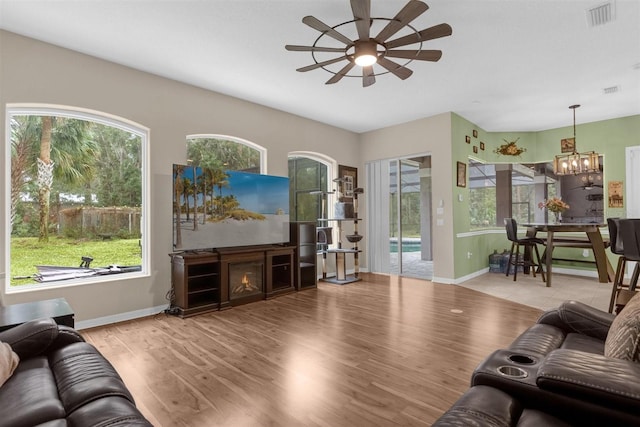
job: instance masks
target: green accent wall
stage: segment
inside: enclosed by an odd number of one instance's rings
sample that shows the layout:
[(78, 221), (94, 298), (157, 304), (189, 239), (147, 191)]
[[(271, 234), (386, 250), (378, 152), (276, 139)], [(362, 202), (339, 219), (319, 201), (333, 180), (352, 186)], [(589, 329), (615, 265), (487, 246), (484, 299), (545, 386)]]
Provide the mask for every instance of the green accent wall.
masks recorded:
[[(511, 246), (504, 233), (468, 234), (458, 237), (462, 233), (469, 233), (469, 222), (468, 187), (456, 187), (456, 162), (468, 163), (469, 156), (488, 163), (519, 163), (549, 161), (560, 152), (560, 139), (573, 137), (573, 125), (565, 127), (535, 132), (487, 132), (457, 114), (452, 113), (452, 171), (453, 193), (454, 255), (456, 261), (454, 271), (455, 279), (476, 273), (487, 267), (489, 255), (497, 248), (499, 252)], [(603, 155), (604, 171), (604, 185), (605, 217), (625, 216), (625, 208), (609, 208), (607, 202), (607, 182), (612, 181), (626, 181), (625, 147), (640, 145), (640, 115), (576, 125), (576, 147), (579, 152), (596, 151)], [(528, 150), (519, 156), (512, 158), (494, 153), (495, 149), (507, 141), (512, 141), (519, 137), (517, 145)], [(577, 258), (582, 250), (572, 250), (576, 253), (567, 255)], [(465, 136), (470, 136), (470, 145), (465, 142)], [(480, 150), (480, 142), (484, 142), (485, 150)], [(477, 153), (473, 153), (473, 145), (478, 147)], [(477, 131), (478, 137), (473, 137), (473, 130)], [(586, 268), (581, 265), (572, 268)], [(472, 254), (469, 259), (468, 252)]]

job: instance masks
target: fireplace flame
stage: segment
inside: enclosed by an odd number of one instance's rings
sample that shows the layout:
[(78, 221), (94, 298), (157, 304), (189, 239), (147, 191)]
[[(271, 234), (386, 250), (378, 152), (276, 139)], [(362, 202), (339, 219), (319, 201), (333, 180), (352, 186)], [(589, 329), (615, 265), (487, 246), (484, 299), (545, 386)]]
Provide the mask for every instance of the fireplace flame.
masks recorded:
[[(259, 287), (257, 285), (253, 284), (250, 278), (251, 274), (250, 272), (248, 273), (243, 273), (239, 284), (238, 282), (230, 289), (233, 294), (249, 294), (256, 291), (259, 291)], [(259, 278), (258, 281), (259, 284)]]

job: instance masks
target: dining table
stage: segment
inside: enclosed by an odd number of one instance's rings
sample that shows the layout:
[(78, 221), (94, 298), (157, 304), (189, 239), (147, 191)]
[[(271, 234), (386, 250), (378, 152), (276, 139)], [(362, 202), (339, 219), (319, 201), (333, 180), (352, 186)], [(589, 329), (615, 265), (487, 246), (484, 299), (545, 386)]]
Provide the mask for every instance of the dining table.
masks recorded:
[[(594, 259), (597, 269), (599, 283), (607, 283), (613, 280), (615, 272), (605, 252), (606, 246), (603, 238), (600, 229), (608, 225), (604, 223), (563, 223), (523, 223), (522, 226), (527, 227), (527, 236), (536, 237), (537, 232), (546, 232), (545, 268), (546, 278), (546, 286), (551, 288), (552, 282), (552, 269), (553, 253), (554, 247), (560, 246), (565, 247), (577, 247), (588, 248), (593, 251)], [(585, 233), (588, 239), (581, 239), (575, 236), (576, 233)], [(562, 233), (574, 233), (566, 236)]]

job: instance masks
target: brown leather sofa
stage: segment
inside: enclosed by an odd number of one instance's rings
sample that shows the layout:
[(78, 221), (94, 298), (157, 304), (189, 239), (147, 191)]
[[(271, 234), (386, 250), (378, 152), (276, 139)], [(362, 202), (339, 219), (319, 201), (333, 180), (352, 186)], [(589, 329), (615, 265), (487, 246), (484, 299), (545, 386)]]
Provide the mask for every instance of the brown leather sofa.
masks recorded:
[(478, 426), (531, 426), (535, 425), (554, 426), (640, 426), (640, 299), (634, 297), (618, 317), (578, 302), (568, 300), (556, 309), (545, 312), (536, 323), (520, 335), (508, 348), (497, 350), (485, 359), (472, 373), (471, 388), (433, 425), (438, 427), (459, 425)]
[(136, 407), (133, 398), (118, 374), (110, 363), (74, 329), (58, 325), (51, 319), (40, 319), (25, 323), (0, 333), (0, 341), (8, 343), (21, 360), (13, 374), (0, 388), (0, 425), (16, 427), (27, 426), (57, 427), (70, 426), (151, 426)]

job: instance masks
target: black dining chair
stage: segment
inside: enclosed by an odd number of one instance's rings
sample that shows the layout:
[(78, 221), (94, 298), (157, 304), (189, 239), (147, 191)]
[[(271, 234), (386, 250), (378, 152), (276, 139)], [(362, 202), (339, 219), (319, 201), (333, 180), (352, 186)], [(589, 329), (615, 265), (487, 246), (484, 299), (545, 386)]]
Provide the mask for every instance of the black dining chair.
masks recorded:
[[(513, 280), (516, 281), (517, 277), (518, 266), (523, 266), (523, 269), (529, 267), (533, 273), (533, 276), (536, 277), (536, 268), (541, 274), (543, 281), (546, 281), (541, 259), (537, 246), (539, 244), (545, 245), (542, 239), (531, 237), (527, 237), (519, 238), (517, 234), (517, 223), (515, 219), (511, 218), (504, 218), (505, 226), (508, 240), (512, 242), (508, 263), (507, 262), (506, 276), (508, 276), (512, 265), (514, 266)], [(525, 247), (525, 252), (529, 249), (529, 256), (520, 256), (520, 246)], [(535, 263), (532, 258), (535, 252)]]
[[(640, 219), (620, 219), (618, 223), (619, 229), (618, 238), (622, 237), (623, 243), (623, 254), (625, 262), (632, 261), (637, 262), (630, 279), (627, 289), (623, 288), (619, 289), (615, 298), (616, 312), (619, 313), (630, 299), (636, 294), (636, 290), (638, 279), (640, 275)], [(624, 270), (619, 274), (624, 275)]]
[(627, 258), (624, 255), (624, 245), (619, 226), (620, 218), (607, 218), (607, 223), (609, 232), (610, 248), (612, 253), (619, 256), (615, 273), (609, 307), (609, 313), (613, 313), (613, 311), (618, 293), (623, 289), (628, 289), (628, 284), (624, 284), (624, 276)]

